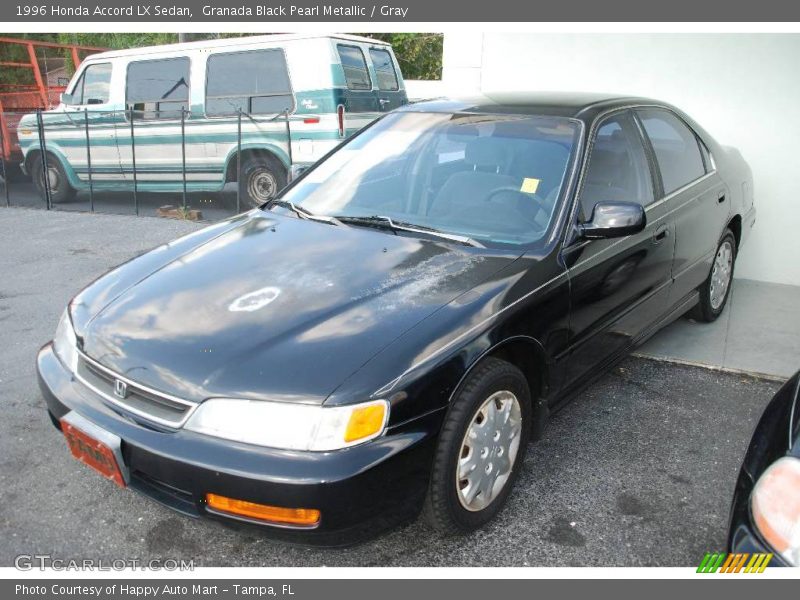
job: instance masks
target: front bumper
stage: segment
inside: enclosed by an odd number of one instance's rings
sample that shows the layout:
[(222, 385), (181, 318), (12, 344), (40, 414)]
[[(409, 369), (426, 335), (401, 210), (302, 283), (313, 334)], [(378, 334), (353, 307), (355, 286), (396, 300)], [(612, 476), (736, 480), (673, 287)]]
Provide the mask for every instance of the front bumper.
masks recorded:
[[(272, 537), (306, 544), (323, 545), (348, 545), (370, 537), (400, 522), (413, 518), (419, 511), (426, 492), (436, 438), (443, 416), (441, 410), (389, 429), (385, 436), (359, 446), (332, 452), (299, 452), (265, 448), (219, 439), (185, 430), (163, 431), (141, 425), (108, 404), (74, 378), (58, 359), (49, 343), (40, 350), (37, 361), (39, 384), (55, 426), (66, 413), (73, 410), (103, 429), (122, 438), (122, 457), (130, 473), (129, 487), (185, 515), (217, 519), (232, 524), (257, 525)], [(321, 510), (321, 520), (314, 530), (264, 524), (211, 512), (204, 503), (207, 492), (253, 502), (291, 508), (308, 508)]]

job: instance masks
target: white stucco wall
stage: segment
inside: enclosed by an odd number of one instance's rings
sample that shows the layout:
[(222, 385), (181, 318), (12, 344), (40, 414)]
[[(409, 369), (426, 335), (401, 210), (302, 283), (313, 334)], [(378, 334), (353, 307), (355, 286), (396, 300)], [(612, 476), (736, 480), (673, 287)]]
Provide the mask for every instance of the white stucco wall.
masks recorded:
[(720, 143), (738, 147), (753, 169), (755, 197), (758, 214), (756, 226), (737, 263), (737, 277), (796, 285), (800, 285), (800, 159), (800, 117), (797, 110), (800, 103), (800, 34), (507, 34), (446, 33), (445, 37), (443, 83), (449, 91), (538, 90), (595, 91), (649, 96), (675, 104), (701, 123)]

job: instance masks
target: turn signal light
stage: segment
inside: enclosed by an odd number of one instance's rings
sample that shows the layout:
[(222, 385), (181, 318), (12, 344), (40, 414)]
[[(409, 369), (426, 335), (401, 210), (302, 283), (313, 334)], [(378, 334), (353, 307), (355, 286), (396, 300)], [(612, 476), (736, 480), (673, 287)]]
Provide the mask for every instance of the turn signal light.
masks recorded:
[(382, 402), (354, 409), (351, 413), (345, 433), (345, 442), (351, 442), (372, 436), (376, 433), (380, 432), (383, 428), (386, 415), (386, 405)]
[(222, 513), (273, 523), (295, 525), (309, 527), (315, 526), (319, 523), (321, 516), (320, 511), (315, 509), (297, 509), (278, 507), (229, 498), (207, 492), (206, 497), (207, 506)]

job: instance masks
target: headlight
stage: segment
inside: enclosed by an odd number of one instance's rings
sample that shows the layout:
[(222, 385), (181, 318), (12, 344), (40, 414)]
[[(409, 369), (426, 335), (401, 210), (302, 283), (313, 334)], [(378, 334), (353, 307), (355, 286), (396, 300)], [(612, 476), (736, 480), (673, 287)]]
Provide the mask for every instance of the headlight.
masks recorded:
[(77, 338), (74, 331), (68, 309), (65, 309), (59, 322), (53, 342), (54, 351), (61, 361), (70, 371), (75, 372), (78, 366)]
[(263, 446), (290, 450), (323, 451), (339, 449), (365, 442), (382, 434), (388, 421), (389, 405), (384, 399), (349, 406), (335, 407), (313, 406), (279, 402), (233, 399), (209, 399), (201, 404), (186, 423), (185, 429), (217, 437)]
[(767, 542), (792, 565), (800, 565), (800, 459), (785, 456), (772, 464), (761, 476), (756, 483), (751, 500), (752, 513), (756, 527)]

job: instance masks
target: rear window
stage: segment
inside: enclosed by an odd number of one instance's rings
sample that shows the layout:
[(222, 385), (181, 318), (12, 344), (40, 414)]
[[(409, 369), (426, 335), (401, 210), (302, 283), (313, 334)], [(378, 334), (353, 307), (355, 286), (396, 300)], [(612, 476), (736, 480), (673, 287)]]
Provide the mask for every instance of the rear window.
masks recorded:
[(387, 50), (373, 48), (369, 50), (371, 60), (376, 72), (378, 88), (384, 91), (395, 91), (399, 89), (398, 81), (391, 55)]
[(181, 117), (182, 110), (188, 110), (189, 102), (190, 60), (186, 57), (133, 62), (129, 64), (127, 73), (126, 94), (128, 109), (133, 109), (135, 118), (146, 119), (172, 119)]
[(294, 103), (286, 60), (283, 51), (279, 49), (266, 49), (250, 51), (214, 54), (208, 58), (206, 78), (206, 114), (210, 116), (219, 116), (236, 114), (239, 110), (247, 114), (274, 114), (293, 109)]
[(372, 86), (363, 52), (359, 47), (354, 46), (338, 45), (338, 52), (343, 68), (348, 89), (355, 90), (371, 90)]

